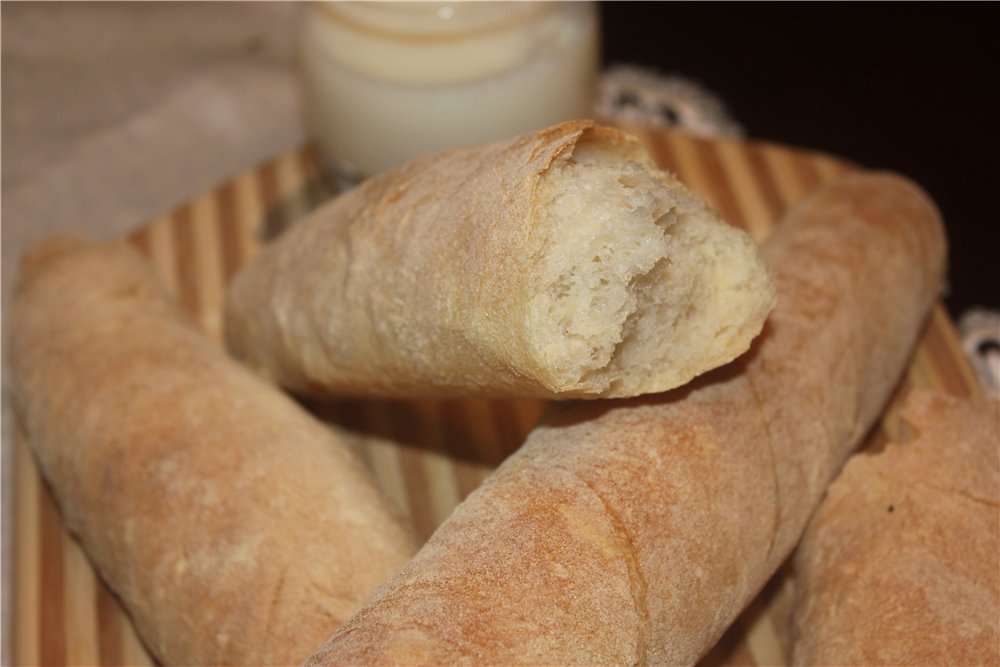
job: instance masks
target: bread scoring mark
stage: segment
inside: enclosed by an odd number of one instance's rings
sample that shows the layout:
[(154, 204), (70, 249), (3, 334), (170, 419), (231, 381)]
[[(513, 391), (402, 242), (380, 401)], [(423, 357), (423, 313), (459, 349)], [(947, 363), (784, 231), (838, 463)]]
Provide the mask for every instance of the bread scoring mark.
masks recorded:
[(562, 470), (585, 486), (601, 504), (614, 532), (624, 541), (623, 555), (629, 580), (629, 588), (635, 611), (638, 616), (636, 643), (636, 665), (647, 665), (649, 615), (647, 594), (648, 586), (639, 563), (636, 546), (623, 520), (591, 482), (567, 466), (554, 463), (553, 468)]
[(995, 498), (982, 497), (963, 489), (936, 484), (928, 480), (921, 479), (917, 480), (910, 480), (894, 478), (880, 470), (873, 469), (869, 472), (887, 485), (893, 485), (910, 489), (919, 497), (928, 491), (955, 498), (992, 508), (1000, 508), (1000, 502)]
[(274, 588), (267, 614), (264, 632), (265, 635), (270, 635), (275, 618), (281, 594), (284, 588), (287, 574), (287, 569), (283, 568), (279, 575), (278, 580)]
[(777, 541), (777, 537), (781, 523), (782, 494), (774, 443), (774, 437), (767, 419), (764, 403), (753, 381), (751, 374), (747, 373), (745, 376), (752, 395), (757, 405), (758, 412), (761, 416), (761, 422), (764, 428), (771, 466), (774, 497), (773, 527), (770, 536), (765, 559), (765, 563), (771, 560)]

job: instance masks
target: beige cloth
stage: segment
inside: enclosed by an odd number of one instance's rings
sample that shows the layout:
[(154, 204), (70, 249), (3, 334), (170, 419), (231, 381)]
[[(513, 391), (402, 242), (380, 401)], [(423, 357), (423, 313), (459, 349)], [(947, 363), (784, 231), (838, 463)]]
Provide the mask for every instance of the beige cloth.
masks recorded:
[[(104, 238), (118, 236), (229, 178), (235, 173), (302, 142), (303, 133), (299, 119), (293, 49), (299, 5), (276, 3), (4, 3), (0, 12), (2, 36), (2, 288), (5, 313), (18, 258), (25, 246), (56, 230), (74, 230)], [(11, 571), (12, 427), (7, 401), (5, 360), (3, 439), (3, 664), (11, 664)]]

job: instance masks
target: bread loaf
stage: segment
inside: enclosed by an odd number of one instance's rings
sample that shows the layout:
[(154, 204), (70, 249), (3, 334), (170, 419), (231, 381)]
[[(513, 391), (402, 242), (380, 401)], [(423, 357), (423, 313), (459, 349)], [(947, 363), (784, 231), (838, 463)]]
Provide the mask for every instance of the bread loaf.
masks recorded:
[(227, 344), (235, 354), (278, 383), (296, 392), (394, 396), (463, 395), (542, 397), (627, 396), (670, 389), (745, 352), (773, 304), (773, 286), (750, 236), (722, 221), (703, 200), (654, 165), (632, 136), (582, 120), (502, 142), (423, 158), (372, 179), (307, 216), (238, 273), (228, 292), (225, 322)]
[(712, 645), (790, 553), (829, 480), (875, 420), (895, 385), (942, 279), (945, 253), (943, 231), (936, 208), (918, 188), (896, 175), (868, 174), (847, 177), (810, 198), (788, 216), (762, 251), (774, 272), (779, 302), (749, 354), (677, 391), (628, 400), (575, 403), (553, 413), (487, 481), (464, 501), (410, 562), (306, 664), (616, 664), (693, 664)]
[(125, 246), (59, 241), (38, 248), (27, 256), (10, 314), (10, 344), (16, 412), (70, 532), (77, 536), (96, 570), (122, 600), (147, 648), (161, 663), (178, 665), (295, 664), (308, 657), (416, 549), (411, 535), (344, 438), (304, 413), (295, 403), (228, 358), (183, 317), (137, 252)]
[(972, 401), (920, 390), (909, 398), (902, 412), (910, 440), (853, 456), (830, 487), (795, 553), (796, 590), (793, 661), (799, 665), (1000, 665), (1000, 403), (983, 399)]

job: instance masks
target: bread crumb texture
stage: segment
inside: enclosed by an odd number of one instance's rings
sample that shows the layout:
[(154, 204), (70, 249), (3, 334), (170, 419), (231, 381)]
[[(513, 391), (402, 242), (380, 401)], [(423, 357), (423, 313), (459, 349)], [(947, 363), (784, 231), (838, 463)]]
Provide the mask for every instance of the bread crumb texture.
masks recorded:
[(538, 265), (535, 285), (539, 286), (528, 307), (528, 330), (541, 364), (552, 369), (556, 386), (606, 396), (628, 396), (671, 389), (742, 354), (759, 331), (774, 302), (774, 286), (750, 236), (728, 225), (701, 199), (670, 176), (636, 160), (609, 154), (607, 145), (593, 142), (584, 135), (572, 152), (560, 158), (540, 179), (535, 210), (543, 234), (548, 238)]

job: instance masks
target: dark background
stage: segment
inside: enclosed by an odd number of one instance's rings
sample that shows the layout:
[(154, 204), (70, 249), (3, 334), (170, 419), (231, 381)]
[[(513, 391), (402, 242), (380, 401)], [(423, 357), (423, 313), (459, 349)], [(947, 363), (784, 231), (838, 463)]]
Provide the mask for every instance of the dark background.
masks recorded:
[(816, 149), (850, 159), (866, 167), (890, 169), (911, 177), (929, 192), (943, 212), (950, 243), (950, 289), (945, 302), (954, 317), (975, 304), (1000, 310), (1000, 167), (1000, 108), (996, 91), (1000, 83), (1000, 50), (995, 46), (1000, 20), (1000, 4), (818, 3), (701, 3), (605, 2), (601, 4), (605, 64), (625, 63), (642, 65), (695, 80), (721, 97), (751, 138)]

